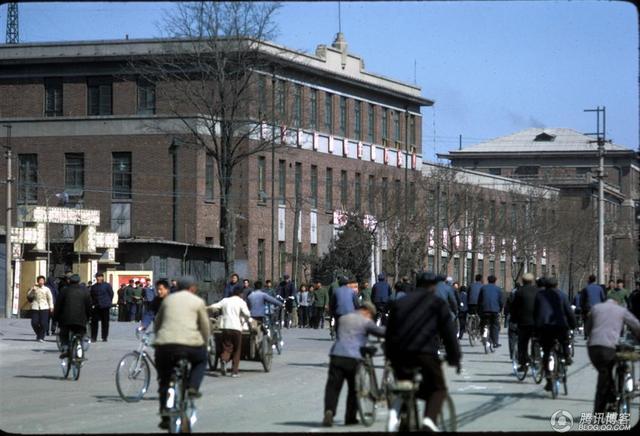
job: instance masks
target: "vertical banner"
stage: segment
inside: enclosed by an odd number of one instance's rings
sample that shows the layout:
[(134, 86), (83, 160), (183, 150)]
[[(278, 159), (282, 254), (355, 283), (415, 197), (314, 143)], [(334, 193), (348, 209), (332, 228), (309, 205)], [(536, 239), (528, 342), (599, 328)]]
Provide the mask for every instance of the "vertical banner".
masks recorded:
[(298, 242), (301, 242), (302, 240), (302, 211), (299, 211), (298, 214), (298, 223), (297, 238)]
[(285, 240), (285, 214), (286, 210), (284, 206), (280, 206), (278, 210), (278, 241), (280, 242), (284, 242)]
[(18, 315), (19, 313), (20, 286), (21, 266), (21, 260), (15, 260), (14, 265), (14, 278), (12, 308), (12, 315)]
[(313, 137), (313, 144), (312, 146), (313, 150), (317, 151), (318, 149), (318, 136), (317, 132), (314, 132)]
[(310, 243), (313, 244), (317, 244), (317, 212), (315, 211), (311, 211), (310, 214)]
[(376, 153), (377, 147), (373, 144), (371, 144), (371, 161), (375, 161), (376, 159)]
[(413, 150), (411, 159), (412, 163), (412, 169), (414, 169), (415, 170), (417, 166), (417, 155), (415, 151), (414, 152)]
[(384, 151), (384, 164), (387, 165), (389, 161), (389, 152), (388, 148), (385, 148)]
[(360, 159), (362, 158), (363, 151), (363, 147), (362, 142), (359, 141), (357, 144), (357, 158)]

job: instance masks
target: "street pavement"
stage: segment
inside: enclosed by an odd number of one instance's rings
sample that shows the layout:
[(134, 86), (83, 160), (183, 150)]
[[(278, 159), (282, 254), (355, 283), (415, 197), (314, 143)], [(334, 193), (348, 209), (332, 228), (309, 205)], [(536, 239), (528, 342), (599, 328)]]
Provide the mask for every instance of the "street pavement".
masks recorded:
[[(112, 323), (109, 341), (92, 343), (78, 381), (63, 380), (54, 337), (48, 337), (45, 343), (36, 343), (28, 320), (3, 320), (0, 325), (0, 429), (9, 432), (26, 433), (113, 433), (160, 432), (155, 374), (148, 393), (140, 403), (125, 403), (118, 395), (115, 384), (115, 370), (120, 357), (137, 347), (134, 323)], [(324, 393), (328, 364), (328, 353), (331, 343), (328, 330), (292, 329), (284, 331), (285, 348), (282, 355), (275, 354), (271, 373), (265, 373), (260, 363), (241, 361), (240, 378), (222, 377), (217, 373), (208, 372), (202, 385), (203, 397), (197, 401), (198, 421), (194, 430), (198, 432), (261, 432), (384, 431), (387, 413), (385, 406), (380, 406), (377, 420), (370, 429), (360, 425), (343, 427), (346, 385), (343, 389), (334, 427), (328, 430), (321, 426)], [(458, 376), (453, 368), (447, 368), (446, 373), (449, 389), (456, 408), (459, 431), (551, 431), (550, 418), (555, 411), (566, 410), (572, 414), (577, 424), (582, 413), (592, 412), (596, 373), (589, 364), (584, 341), (578, 339), (575, 360), (569, 371), (569, 394), (555, 400), (529, 377), (523, 382), (518, 382), (511, 372), (506, 337), (503, 332), (501, 339), (504, 346), (486, 356), (480, 344), (470, 348), (467, 339), (462, 341), (463, 355), (463, 372)], [(637, 420), (637, 414), (632, 420), (633, 425)]]

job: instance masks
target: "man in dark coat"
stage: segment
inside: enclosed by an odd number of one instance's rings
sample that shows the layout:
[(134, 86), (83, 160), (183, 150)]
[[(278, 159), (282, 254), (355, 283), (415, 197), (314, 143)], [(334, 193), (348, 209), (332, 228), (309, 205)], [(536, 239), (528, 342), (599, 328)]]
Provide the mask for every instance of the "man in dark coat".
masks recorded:
[(634, 314), (634, 316), (640, 320), (640, 279), (635, 284), (635, 290), (630, 294), (629, 299), (629, 308), (630, 312)]
[(339, 283), (340, 287), (336, 289), (330, 298), (329, 305), (330, 314), (335, 318), (335, 326), (336, 336), (339, 340), (338, 334), (339, 330), (339, 323), (340, 317), (347, 314), (355, 311), (358, 306), (356, 293), (348, 286), (349, 282), (349, 278), (345, 277), (339, 277)]
[(239, 278), (238, 274), (234, 273), (230, 276), (230, 279), (229, 281), (225, 286), (223, 294), (223, 298), (227, 298), (232, 296), (234, 293), (235, 288), (238, 286), (239, 282)]
[[(57, 300), (58, 292), (58, 288), (55, 281), (54, 277), (49, 277), (46, 282), (46, 286), (50, 289), (54, 306), (54, 308)], [(45, 334), (48, 337), (50, 333), (54, 333), (57, 327), (57, 324), (53, 316), (50, 316), (50, 322), (47, 326), (47, 330)], [(50, 325), (50, 331), (48, 330)]]
[(498, 279), (491, 274), (488, 278), (488, 284), (481, 287), (478, 299), (478, 310), (482, 317), (480, 329), (483, 331), (485, 325), (489, 324), (490, 339), (493, 343), (493, 347), (497, 348), (502, 345), (498, 343), (500, 329), (499, 314), (504, 306), (503, 293), (502, 289), (495, 284)]
[(384, 320), (383, 314), (386, 314), (388, 310), (387, 306), (391, 298), (392, 292), (390, 285), (387, 282), (384, 274), (380, 273), (378, 276), (378, 281), (374, 285), (372, 289), (372, 300), (376, 308), (378, 317), (383, 317)]
[[(606, 295), (602, 287), (596, 283), (596, 275), (589, 275), (588, 284), (581, 292), (581, 296), (580, 300), (582, 306), (581, 311), (585, 324), (591, 309), (594, 305), (604, 302), (606, 298)], [(584, 339), (587, 340), (587, 333), (585, 329), (584, 335)]]
[(536, 296), (539, 290), (534, 284), (535, 277), (531, 273), (527, 273), (522, 277), (523, 284), (514, 295), (510, 310), (510, 316), (512, 321), (517, 325), (518, 345), (518, 362), (520, 366), (519, 370), (522, 370), (527, 361), (529, 346), (530, 341), (534, 332), (534, 308)]
[(104, 277), (103, 273), (98, 273), (95, 275), (96, 283), (91, 286), (90, 293), (93, 306), (93, 310), (91, 322), (91, 338), (92, 342), (97, 342), (98, 324), (101, 323), (101, 334), (103, 342), (107, 342), (109, 330), (109, 321), (110, 309), (112, 305), (114, 294), (113, 290), (110, 284), (104, 281)]
[(62, 346), (62, 353), (59, 358), (65, 358), (69, 344), (70, 334), (75, 333), (85, 335), (87, 322), (90, 317), (92, 304), (90, 295), (86, 288), (80, 287), (80, 278), (76, 273), (70, 277), (70, 284), (61, 291), (58, 297), (58, 301), (54, 309), (54, 315), (60, 327), (60, 339)]
[(471, 284), (468, 297), (469, 313), (472, 314), (477, 314), (478, 312), (477, 308), (478, 302), (478, 297), (481, 289), (483, 285), (483, 277), (480, 273), (475, 276), (475, 281)]

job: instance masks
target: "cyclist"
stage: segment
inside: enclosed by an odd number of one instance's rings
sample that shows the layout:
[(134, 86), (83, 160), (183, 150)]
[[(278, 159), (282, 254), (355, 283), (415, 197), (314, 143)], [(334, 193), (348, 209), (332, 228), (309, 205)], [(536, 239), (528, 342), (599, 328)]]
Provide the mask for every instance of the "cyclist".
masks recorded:
[(352, 288), (347, 285), (351, 282), (348, 277), (340, 277), (338, 281), (339, 286), (331, 295), (329, 304), (331, 316), (335, 317), (335, 324), (336, 338), (339, 338), (339, 323), (342, 316), (355, 311), (358, 306), (356, 293), (353, 292)]
[(379, 337), (385, 336), (385, 327), (379, 327), (373, 322), (376, 312), (375, 306), (369, 302), (364, 302), (357, 310), (342, 316), (338, 334), (338, 339), (331, 348), (328, 377), (325, 389), (325, 401), (323, 425), (330, 428), (333, 424), (333, 419), (336, 413), (339, 396), (345, 379), (348, 385), (347, 405), (345, 416), (345, 426), (358, 423), (356, 416), (357, 408), (355, 386), (355, 378), (357, 367), (362, 358), (360, 348), (365, 346), (369, 334)]
[(80, 286), (80, 278), (78, 274), (74, 274), (69, 277), (69, 284), (60, 293), (54, 309), (54, 317), (58, 323), (60, 331), (59, 333), (62, 351), (59, 358), (64, 359), (67, 355), (69, 344), (70, 334), (86, 334), (87, 326), (87, 322), (91, 315), (92, 301), (88, 290), (84, 287)]
[(439, 281), (436, 286), (436, 295), (446, 301), (448, 305), (453, 319), (457, 317), (458, 310), (458, 306), (457, 297), (455, 293), (454, 289), (451, 285), (453, 279), (450, 277), (439, 276)]
[(478, 311), (482, 313), (480, 331), (484, 331), (484, 328), (487, 323), (489, 324), (489, 336), (494, 348), (498, 348), (502, 345), (498, 343), (499, 339), (500, 326), (499, 315), (504, 305), (502, 289), (495, 284), (497, 279), (494, 275), (490, 275), (487, 279), (489, 283), (481, 287), (477, 301)]
[(372, 301), (376, 307), (377, 313), (377, 317), (383, 317), (383, 315), (387, 313), (387, 306), (391, 298), (392, 292), (390, 285), (387, 282), (383, 273), (378, 274), (378, 281), (374, 285), (372, 289)]
[(249, 294), (247, 301), (251, 317), (257, 321), (260, 327), (264, 322), (267, 306), (272, 305), (282, 307), (283, 303), (262, 290), (262, 281), (256, 281), (254, 285), (254, 291)]
[[(452, 366), (456, 366), (460, 372), (461, 351), (456, 336), (456, 329), (447, 303), (435, 295), (437, 277), (432, 273), (422, 272), (417, 275), (415, 291), (409, 293), (403, 298), (394, 302), (391, 307), (386, 333), (385, 354), (390, 361), (397, 380), (412, 379), (412, 368), (420, 367), (422, 375), (422, 382), (417, 397), (427, 401), (423, 423), (429, 430), (438, 431), (435, 423), (447, 394), (447, 389), (438, 352), (441, 339), (445, 346), (447, 361)], [(393, 423), (397, 422), (398, 406), (396, 403), (390, 412), (390, 427), (394, 427)]]
[(466, 324), (468, 309), (468, 295), (466, 286), (462, 286), (458, 288), (458, 299), (460, 303), (458, 314), (459, 324), (460, 325), (458, 338), (460, 341), (463, 337), (466, 328)]
[(585, 329), (589, 334), (588, 349), (589, 358), (598, 372), (598, 377), (594, 409), (594, 413), (605, 413), (606, 405), (613, 395), (612, 390), (613, 385), (612, 372), (615, 363), (616, 347), (623, 324), (627, 325), (638, 339), (640, 339), (640, 321), (629, 311), (613, 299), (609, 299), (605, 303), (594, 306), (586, 322)]
[(159, 395), (161, 421), (158, 426), (163, 429), (167, 429), (169, 425), (169, 417), (164, 414), (168, 387), (174, 366), (180, 358), (187, 358), (191, 363), (191, 370), (187, 387), (190, 396), (196, 398), (201, 396), (199, 389), (205, 374), (207, 359), (206, 345), (210, 332), (209, 320), (204, 301), (196, 295), (198, 287), (195, 279), (190, 276), (183, 276), (177, 282), (178, 291), (165, 297), (156, 316), (154, 323), (154, 329), (156, 337), (154, 342), (156, 367), (158, 375)]
[(535, 278), (532, 273), (526, 273), (522, 278), (523, 286), (515, 293), (510, 310), (510, 315), (511, 319), (517, 326), (518, 348), (518, 360), (519, 366), (518, 371), (523, 371), (527, 361), (529, 347), (529, 343), (533, 335), (534, 329), (534, 308), (536, 296), (539, 291), (534, 284)]
[[(592, 274), (588, 279), (588, 284), (585, 288), (581, 290), (581, 299), (583, 321), (587, 319), (591, 308), (600, 303), (604, 302), (606, 298), (604, 291), (596, 282), (596, 276)], [(586, 340), (588, 336), (585, 328), (584, 339)]]
[(569, 337), (569, 330), (574, 329), (576, 324), (574, 313), (570, 306), (568, 296), (557, 288), (558, 282), (555, 277), (550, 277), (545, 279), (545, 289), (540, 291), (536, 295), (534, 305), (534, 319), (536, 334), (541, 344), (543, 351), (543, 364), (547, 377), (547, 382), (544, 389), (550, 391), (552, 387), (550, 375), (547, 370), (550, 351), (556, 339), (560, 342), (566, 365), (570, 365), (572, 362), (568, 347)]
[(483, 277), (481, 274), (477, 274), (474, 279), (476, 280), (470, 285), (469, 294), (469, 314), (478, 314), (477, 306), (477, 302), (480, 291), (483, 285)]
[(145, 331), (155, 318), (160, 308), (162, 301), (169, 295), (170, 291), (170, 286), (167, 280), (163, 279), (155, 282), (156, 295), (153, 300), (149, 303), (148, 308), (144, 313), (141, 323), (141, 328)]

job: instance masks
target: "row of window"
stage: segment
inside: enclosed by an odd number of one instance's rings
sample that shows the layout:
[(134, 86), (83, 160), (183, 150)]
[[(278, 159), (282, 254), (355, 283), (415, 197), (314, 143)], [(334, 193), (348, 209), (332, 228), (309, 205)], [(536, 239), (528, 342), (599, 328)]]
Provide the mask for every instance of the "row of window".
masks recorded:
[[(348, 98), (344, 96), (338, 96), (338, 125), (334, 126), (335, 115), (334, 111), (335, 95), (324, 91), (324, 103), (323, 118), (319, 120), (319, 90), (312, 88), (306, 88), (299, 84), (288, 83), (284, 80), (276, 80), (274, 109), (279, 119), (286, 120), (288, 115), (287, 106), (287, 90), (293, 87), (293, 96), (290, 117), (291, 123), (294, 128), (300, 128), (304, 126), (310, 129), (338, 135), (372, 143), (379, 143), (376, 131), (376, 121), (381, 122), (381, 143), (385, 146), (401, 142), (403, 137), (400, 126), (400, 112), (382, 107), (380, 121), (376, 120), (375, 105), (359, 100), (353, 99), (353, 110), (349, 114), (348, 107)], [(267, 77), (260, 74), (258, 81), (258, 97), (260, 118), (269, 118), (270, 111), (267, 105), (266, 85)], [(415, 115), (408, 115), (409, 144), (416, 145), (416, 119)], [(303, 93), (308, 93), (308, 119), (303, 120)], [(348, 131), (348, 125), (349, 117), (353, 117), (353, 131)], [(367, 130), (363, 132), (363, 115), (367, 118)], [(389, 120), (391, 119), (392, 137), (389, 133)]]
[[(18, 154), (17, 203), (23, 205), (38, 204), (38, 197), (39, 177), (37, 154)], [(132, 199), (132, 160), (130, 152), (113, 152), (112, 157), (112, 198), (119, 200)], [(71, 197), (82, 197), (84, 193), (85, 181), (85, 164), (84, 153), (65, 153), (64, 172), (64, 191)], [(43, 187), (47, 184), (46, 180), (41, 181)]]
[[(258, 239), (257, 250), (257, 276), (258, 280), (264, 280), (266, 277), (266, 250), (265, 239)], [(285, 242), (278, 242), (277, 263), (277, 276), (282, 277), (287, 272), (286, 269), (287, 255)], [(318, 255), (318, 248), (317, 244), (310, 244), (310, 255), (317, 257)], [(302, 253), (302, 243), (299, 243), (298, 247), (299, 253)]]
[[(87, 80), (87, 114), (91, 116), (96, 115), (113, 115), (113, 83), (111, 79), (107, 78), (91, 78)], [(64, 103), (64, 93), (63, 80), (60, 78), (49, 78), (44, 80), (44, 116), (49, 117), (62, 116), (64, 113), (63, 109)], [(156, 93), (154, 83), (141, 79), (137, 81), (137, 114), (155, 114), (156, 108)]]
[[(353, 181), (353, 185), (350, 184), (347, 170), (340, 170), (339, 183), (340, 205), (345, 208), (349, 203), (349, 193), (353, 191), (354, 199), (353, 205), (356, 211), (362, 211), (362, 191), (364, 175), (356, 171)], [(317, 209), (319, 204), (318, 193), (318, 165), (310, 165), (309, 170), (310, 195), (308, 199), (302, 199), (301, 187), (307, 182), (303, 179), (301, 163), (295, 162), (295, 186), (294, 201), (302, 202), (307, 201), (312, 209)], [(368, 211), (375, 214), (375, 201), (378, 189), (382, 210), (388, 210), (389, 179), (383, 176), (381, 185), (376, 186), (376, 179), (374, 175), (369, 175), (367, 179)], [(324, 209), (331, 212), (334, 208), (333, 192), (334, 188), (334, 169), (328, 166), (325, 170), (324, 187)], [(278, 195), (277, 200), (279, 205), (287, 205), (286, 186), (287, 174), (287, 162), (283, 160), (278, 160)], [(258, 177), (257, 194), (259, 202), (264, 203), (268, 197), (266, 190), (266, 158), (258, 155)], [(396, 179), (394, 183), (396, 207), (399, 209), (402, 202), (402, 183), (400, 179)], [(415, 206), (415, 182), (409, 182), (409, 204), (412, 211)]]

